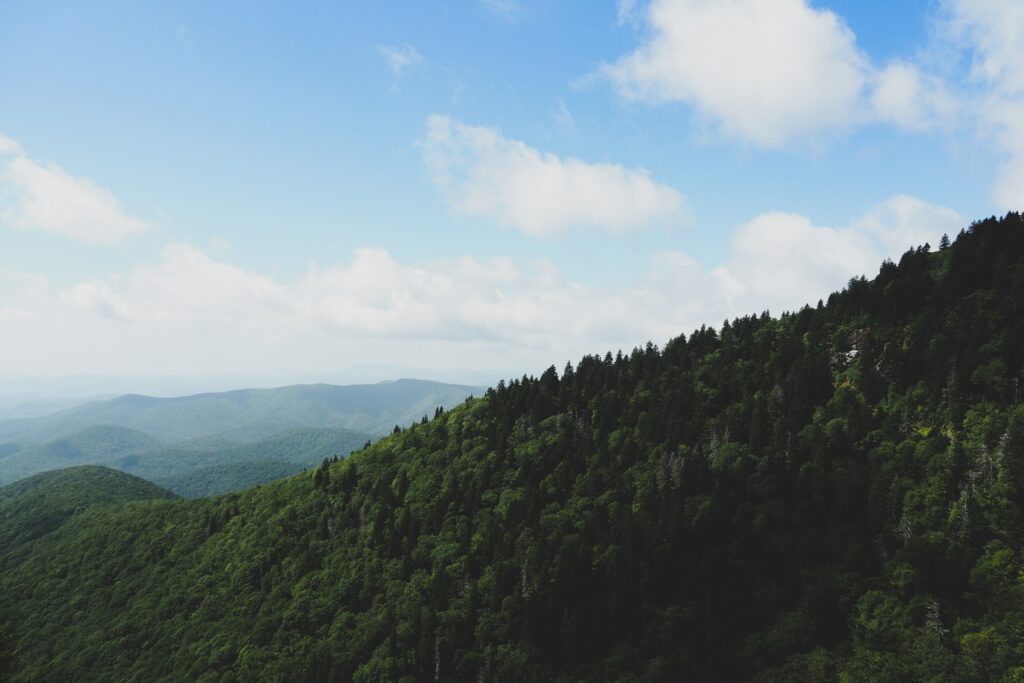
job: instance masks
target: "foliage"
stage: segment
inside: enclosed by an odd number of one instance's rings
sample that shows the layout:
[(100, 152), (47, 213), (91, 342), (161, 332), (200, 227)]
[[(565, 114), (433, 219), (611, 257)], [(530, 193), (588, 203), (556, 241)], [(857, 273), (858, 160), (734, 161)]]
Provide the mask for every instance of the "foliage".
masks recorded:
[(255, 489), (197, 501), (148, 501), (87, 510), (32, 543), (17, 564), (0, 573), (0, 619), (12, 624), (20, 643), (13, 680), (377, 681), (394, 680), (1011, 681), (1024, 675), (1024, 413), (1018, 389), (1024, 362), (1024, 226), (1018, 214), (975, 224), (940, 252), (918, 247), (818, 305), (779, 317), (749, 316), (625, 354), (585, 357), (576, 365), (505, 383), (477, 399), (406, 428), (343, 460)]
[(0, 488), (0, 568), (10, 564), (16, 553), (33, 540), (45, 536), (65, 523), (68, 519), (89, 509), (105, 506), (117, 507), (122, 503), (135, 500), (160, 499), (174, 499), (173, 494), (145, 480), (103, 467), (81, 466), (37, 475)]
[(10, 672), (17, 655), (17, 645), (12, 632), (9, 626), (5, 624), (0, 624), (0, 679), (8, 675)]

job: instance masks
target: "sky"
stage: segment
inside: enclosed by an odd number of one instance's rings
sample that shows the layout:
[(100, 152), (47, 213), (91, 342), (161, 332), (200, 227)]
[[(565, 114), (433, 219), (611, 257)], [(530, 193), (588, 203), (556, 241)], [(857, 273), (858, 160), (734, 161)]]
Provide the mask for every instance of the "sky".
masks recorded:
[(914, 246), (953, 236), (972, 221), (1024, 208), (1024, 5), (1017, 0), (834, 0), (462, 0), (458, 2), (52, 2), (0, 3), (0, 376), (241, 377), (240, 382), (361, 381), (411, 374), (452, 380), (536, 374), (588, 354), (657, 343), (742, 314), (795, 311)]

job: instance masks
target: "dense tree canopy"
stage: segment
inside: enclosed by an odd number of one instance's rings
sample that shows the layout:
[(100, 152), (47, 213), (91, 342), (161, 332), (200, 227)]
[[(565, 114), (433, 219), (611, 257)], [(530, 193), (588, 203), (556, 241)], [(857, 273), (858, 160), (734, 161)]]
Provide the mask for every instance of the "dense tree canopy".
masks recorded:
[(945, 249), (917, 248), (814, 306), (776, 318), (757, 314), (624, 354), (585, 357), (577, 364), (500, 384), (485, 396), (411, 425), (341, 461), (327, 460), (314, 471), (243, 492), (197, 501), (147, 501), (92, 508), (26, 545), (17, 562), (0, 573), (0, 614), (18, 640), (14, 680), (538, 680), (1008, 681), (1024, 679), (1024, 431), (1020, 381), (1024, 367), (1024, 225), (1019, 214), (974, 224)]

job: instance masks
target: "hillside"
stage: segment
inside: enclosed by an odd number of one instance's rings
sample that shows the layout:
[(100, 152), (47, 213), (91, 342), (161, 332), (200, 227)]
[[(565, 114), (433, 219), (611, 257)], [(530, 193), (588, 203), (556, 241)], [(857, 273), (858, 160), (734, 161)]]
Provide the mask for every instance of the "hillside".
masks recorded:
[(26, 543), (49, 534), (74, 516), (100, 506), (116, 506), (129, 501), (174, 498), (173, 494), (145, 480), (104, 467), (82, 466), (40, 474), (0, 488), (0, 568), (9, 563), (13, 555)]
[(433, 411), (439, 405), (448, 406), (460, 403), (469, 395), (482, 393), (480, 388), (420, 380), (404, 379), (376, 384), (337, 386), (324, 384), (291, 386), (271, 389), (252, 389), (169, 398), (128, 395), (104, 401), (88, 403), (44, 417), (0, 421), (0, 443), (39, 443), (74, 434), (97, 425), (120, 427), (142, 432), (162, 441), (174, 442), (200, 438), (216, 437), (229, 441), (258, 441), (286, 430), (300, 428), (345, 429), (379, 436), (388, 432), (397, 424), (405, 424)]
[(0, 572), (0, 614), (20, 643), (12, 680), (525, 681), (615, 680), (782, 681), (1010, 681), (1024, 676), (1024, 417), (1019, 385), (1024, 367), (1024, 220), (1014, 214), (973, 225), (944, 250), (915, 249), (820, 304), (778, 317), (749, 316), (625, 354), (585, 357), (576, 365), (509, 382), (341, 460), (263, 487), (194, 502), (157, 501), (94, 509), (37, 540), (18, 564)]

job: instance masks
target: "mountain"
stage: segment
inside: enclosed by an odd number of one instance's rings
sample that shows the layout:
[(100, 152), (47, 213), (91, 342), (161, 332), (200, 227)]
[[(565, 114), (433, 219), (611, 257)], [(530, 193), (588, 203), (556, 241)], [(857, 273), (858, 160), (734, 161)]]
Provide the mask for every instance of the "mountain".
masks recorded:
[(0, 482), (16, 480), (38, 472), (85, 464), (102, 465), (154, 481), (184, 497), (223, 493), (263, 483), (271, 479), (293, 474), (335, 455), (346, 455), (372, 439), (369, 435), (342, 429), (290, 429), (254, 443), (235, 443), (219, 440), (202, 439), (169, 444), (136, 430), (109, 426), (91, 426), (77, 433), (42, 444), (27, 446), (5, 455), (0, 451)]
[[(81, 466), (40, 474), (0, 488), (0, 572), (21, 562), (36, 540), (44, 537), (74, 518), (97, 509), (115, 505), (121, 512), (127, 512), (124, 504), (134, 501), (173, 499), (175, 495), (147, 481), (107, 468), (92, 466)], [(5, 680), (13, 660), (19, 648), (16, 636), (8, 625), (0, 619), (0, 680)]]
[(6, 450), (0, 450), (0, 484), (7, 483), (44, 471), (85, 464), (105, 464), (114, 459), (129, 457), (133, 454), (166, 448), (164, 442), (137, 431), (118, 427), (106, 426), (89, 426), (77, 433), (37, 445), (10, 444)]
[[(408, 379), (369, 385), (300, 385), (271, 389), (254, 389), (171, 398), (159, 398), (131, 395), (93, 402), (38, 418), (0, 421), (0, 485), (40, 472), (80, 464), (100, 464), (167, 483), (186, 496), (202, 491), (220, 493), (263, 482), (272, 473), (294, 473), (329, 456), (344, 454), (392, 430), (396, 424), (406, 424), (433, 412), (438, 406), (451, 407), (484, 390), (472, 387)], [(247, 466), (253, 460), (262, 462), (258, 468)]]
[(941, 250), (918, 247), (821, 303), (777, 318), (751, 315), (625, 354), (584, 357), (577, 365), (499, 384), (484, 395), (405, 428), (340, 461), (253, 489), (195, 501), (149, 501), (91, 509), (32, 542), (28, 552), (0, 572), (0, 620), (18, 642), (13, 681), (113, 680), (844, 681), (1010, 681), (1024, 676), (1024, 416), (1019, 387), (1024, 368), (1024, 220), (1012, 214), (974, 224)]
[(293, 429), (253, 444), (231, 444), (209, 452), (176, 450), (157, 453), (142, 460), (135, 467), (137, 473), (182, 496), (190, 498), (207, 496), (239, 490), (291, 475), (321, 463), (325, 458), (342, 457), (360, 448), (370, 440), (369, 436), (347, 430)]
[(451, 406), (482, 392), (480, 388), (421, 380), (404, 379), (376, 384), (338, 386), (322, 384), (290, 386), (272, 389), (252, 389), (169, 398), (127, 395), (104, 401), (90, 403), (43, 417), (0, 422), (0, 443), (46, 441), (78, 432), (87, 427), (99, 425), (123, 427), (143, 432), (164, 441), (178, 441), (203, 437), (219, 437), (232, 441), (256, 441), (288, 429), (299, 428), (340, 428), (378, 435), (388, 432), (397, 424), (405, 424), (433, 411), (438, 405)]
[[(90, 399), (82, 398), (48, 398), (17, 396), (6, 396), (0, 395), (0, 420), (20, 419), (43, 416), (94, 400), (98, 400), (98, 396)], [(4, 381), (0, 377), (0, 382)]]
[(88, 510), (102, 506), (118, 506), (129, 501), (174, 498), (173, 494), (145, 480), (108, 468), (93, 466), (81, 466), (40, 474), (0, 488), (0, 568), (8, 563), (12, 555), (25, 544), (52, 532), (71, 518)]

